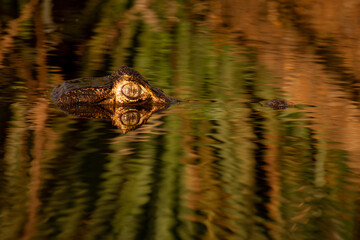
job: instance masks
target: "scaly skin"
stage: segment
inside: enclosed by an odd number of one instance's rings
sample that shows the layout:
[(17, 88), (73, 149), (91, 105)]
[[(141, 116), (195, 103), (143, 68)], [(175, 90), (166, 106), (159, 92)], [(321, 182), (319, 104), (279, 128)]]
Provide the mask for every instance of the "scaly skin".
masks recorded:
[(71, 80), (62, 83), (55, 87), (52, 93), (53, 98), (57, 104), (77, 104), (81, 103), (92, 104), (113, 104), (120, 105), (149, 103), (150, 104), (169, 105), (179, 101), (165, 94), (161, 89), (151, 86), (149, 82), (139, 73), (135, 70), (126, 66), (121, 66), (119, 69), (109, 76), (97, 78), (83, 78)]

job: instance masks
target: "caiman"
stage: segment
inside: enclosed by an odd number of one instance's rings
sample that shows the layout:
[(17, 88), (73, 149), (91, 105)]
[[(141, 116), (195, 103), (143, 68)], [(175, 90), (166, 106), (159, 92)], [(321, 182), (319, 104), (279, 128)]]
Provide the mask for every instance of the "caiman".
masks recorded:
[(82, 78), (66, 81), (55, 87), (51, 95), (57, 104), (77, 104), (81, 103), (92, 104), (114, 104), (118, 105), (139, 104), (149, 104), (169, 106), (171, 104), (179, 101), (169, 96), (160, 89), (153, 86), (137, 71), (127, 66), (121, 66), (118, 70), (108, 76), (102, 77), (98, 77)]
[[(60, 109), (69, 114), (84, 118), (96, 118), (112, 120), (113, 124), (125, 133), (139, 127), (147, 121), (153, 113), (166, 109), (170, 105), (180, 101), (171, 97), (160, 89), (151, 85), (138, 71), (126, 66), (121, 66), (119, 69), (110, 75), (103, 77), (93, 77), (70, 80), (64, 82), (55, 87), (51, 95)], [(275, 110), (285, 109), (291, 106), (289, 103), (281, 99), (273, 99), (259, 103)]]
[(150, 118), (153, 113), (166, 109), (170, 105), (180, 101), (171, 97), (160, 89), (151, 85), (138, 71), (126, 66), (121, 66), (119, 69), (110, 75), (103, 77), (96, 77), (82, 78), (66, 81), (56, 86), (53, 90), (51, 95), (60, 109), (69, 114), (84, 118), (95, 118), (111, 120), (113, 124), (125, 133), (129, 131), (134, 130), (144, 124)]

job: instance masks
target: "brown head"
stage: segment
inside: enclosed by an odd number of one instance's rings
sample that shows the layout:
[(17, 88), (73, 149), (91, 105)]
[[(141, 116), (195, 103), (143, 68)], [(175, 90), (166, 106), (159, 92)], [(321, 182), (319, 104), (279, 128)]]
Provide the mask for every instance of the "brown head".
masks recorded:
[(68, 104), (86, 103), (91, 104), (116, 104), (120, 105), (131, 104), (142, 104), (147, 103), (163, 105), (169, 105), (178, 101), (168, 95), (158, 88), (151, 86), (150, 84), (140, 73), (133, 69), (126, 66), (121, 66), (119, 69), (109, 76), (98, 78), (84, 78), (66, 81), (55, 87), (52, 93), (52, 96), (57, 103)]

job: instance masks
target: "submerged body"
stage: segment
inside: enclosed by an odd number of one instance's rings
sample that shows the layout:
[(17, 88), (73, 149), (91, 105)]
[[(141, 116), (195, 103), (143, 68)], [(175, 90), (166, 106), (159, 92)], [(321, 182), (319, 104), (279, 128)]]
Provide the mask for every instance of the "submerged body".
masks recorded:
[(135, 70), (126, 66), (121, 66), (119, 69), (109, 76), (97, 78), (83, 78), (71, 80), (62, 83), (55, 87), (52, 93), (52, 96), (56, 103), (67, 104), (76, 104), (80, 103), (93, 104), (115, 104), (119, 105), (134, 104), (143, 104), (147, 103), (165, 105), (169, 105), (179, 101), (165, 94), (161, 89), (151, 86), (149, 82), (139, 73)]
[[(152, 86), (142, 75), (135, 70), (126, 66), (121, 66), (118, 70), (108, 76), (96, 78), (83, 78), (71, 80), (62, 83), (55, 87), (51, 95), (61, 110), (69, 114), (85, 118), (92, 118), (111, 119), (114, 125), (122, 129), (123, 133), (133, 130), (145, 123), (150, 116), (154, 113), (165, 109), (173, 103), (180, 102), (169, 96), (160, 89)], [(263, 103), (274, 110), (285, 109), (290, 106), (285, 100), (279, 99), (272, 99)]]

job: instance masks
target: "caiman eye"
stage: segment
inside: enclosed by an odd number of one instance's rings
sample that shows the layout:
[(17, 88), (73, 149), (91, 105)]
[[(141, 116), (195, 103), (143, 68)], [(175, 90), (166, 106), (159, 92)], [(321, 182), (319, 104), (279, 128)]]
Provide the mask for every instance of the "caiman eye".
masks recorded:
[(125, 84), (122, 88), (122, 94), (131, 99), (133, 99), (137, 98), (141, 95), (142, 91), (141, 87), (139, 85), (131, 83), (127, 83), (129, 84)]
[(130, 111), (121, 115), (120, 119), (123, 124), (127, 126), (133, 126), (138, 124), (140, 120), (140, 114), (138, 112), (134, 111)]

